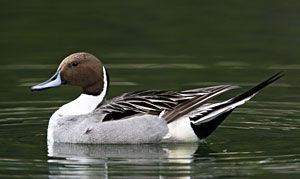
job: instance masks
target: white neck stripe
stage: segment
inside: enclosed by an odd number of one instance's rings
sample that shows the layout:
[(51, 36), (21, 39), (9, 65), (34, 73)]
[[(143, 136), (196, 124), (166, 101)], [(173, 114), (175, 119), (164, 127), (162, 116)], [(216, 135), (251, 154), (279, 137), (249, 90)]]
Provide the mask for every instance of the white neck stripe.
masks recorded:
[(105, 67), (103, 65), (103, 89), (99, 96), (100, 100), (101, 99), (99, 103), (103, 102), (104, 99), (106, 95), (108, 87), (107, 75)]

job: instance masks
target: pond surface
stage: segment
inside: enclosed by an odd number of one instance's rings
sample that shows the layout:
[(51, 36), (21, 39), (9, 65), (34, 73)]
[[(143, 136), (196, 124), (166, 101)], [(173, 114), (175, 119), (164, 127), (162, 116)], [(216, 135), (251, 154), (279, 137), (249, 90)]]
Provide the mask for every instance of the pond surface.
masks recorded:
[[(0, 139), (0, 178), (18, 177), (31, 178), (83, 177), (90, 178), (112, 177), (121, 178), (145, 177), (162, 178), (172, 176), (190, 177), (251, 178), (262, 177), (299, 178), (300, 174), (300, 52), (300, 3), (296, 1), (251, 1), (247, 2), (229, 1), (156, 1), (92, 1), (86, 2), (80, 1), (48, 2), (30, 0), (25, 2), (15, 1), (0, 2), (0, 53)], [(279, 71), (283, 71), (286, 75), (277, 82), (265, 89), (252, 100), (234, 111), (220, 127), (205, 142), (186, 144), (108, 145), (82, 145), (60, 144), (48, 148), (46, 141), (46, 133), (49, 117), (60, 106), (77, 96), (80, 89), (66, 86), (36, 93), (30, 92), (30, 86), (45, 80), (52, 75), (60, 61), (67, 55), (79, 51), (88, 51), (99, 57), (107, 67), (111, 82), (109, 98), (130, 91), (145, 89), (154, 89), (177, 90), (223, 84), (239, 84), (242, 88), (222, 96), (216, 100), (226, 99), (247, 89)]]

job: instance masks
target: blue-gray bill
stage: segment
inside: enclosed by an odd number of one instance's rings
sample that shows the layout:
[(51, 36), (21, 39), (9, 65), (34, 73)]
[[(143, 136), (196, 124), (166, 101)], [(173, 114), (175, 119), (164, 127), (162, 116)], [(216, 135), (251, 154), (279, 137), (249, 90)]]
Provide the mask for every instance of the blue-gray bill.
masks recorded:
[(59, 86), (63, 84), (63, 81), (62, 81), (60, 73), (57, 71), (50, 79), (42, 83), (36, 85), (31, 88), (32, 91), (39, 91)]

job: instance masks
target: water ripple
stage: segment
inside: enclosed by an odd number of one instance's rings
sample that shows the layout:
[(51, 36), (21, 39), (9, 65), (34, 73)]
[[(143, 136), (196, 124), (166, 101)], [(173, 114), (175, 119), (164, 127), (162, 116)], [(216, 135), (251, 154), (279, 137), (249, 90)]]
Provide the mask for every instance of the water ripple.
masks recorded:
[(270, 65), (269, 69), (284, 70), (298, 70), (300, 69), (300, 65), (298, 64), (291, 64), (287, 65), (281, 64), (275, 64), (271, 66)]

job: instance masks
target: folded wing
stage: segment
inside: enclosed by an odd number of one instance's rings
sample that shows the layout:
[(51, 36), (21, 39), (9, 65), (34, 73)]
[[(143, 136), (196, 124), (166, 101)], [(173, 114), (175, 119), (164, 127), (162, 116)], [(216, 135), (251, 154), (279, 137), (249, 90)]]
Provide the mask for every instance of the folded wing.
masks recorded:
[[(163, 111), (170, 111), (183, 105), (187, 105), (191, 99), (198, 98), (207, 98), (208, 96), (212, 97), (225, 92), (232, 89), (238, 88), (237, 86), (227, 85), (220, 85), (211, 87), (201, 88), (177, 92), (173, 91), (152, 90), (138, 91), (134, 92), (126, 93), (121, 96), (114, 98), (106, 103), (99, 105), (95, 112), (105, 113), (105, 117), (103, 121), (116, 120), (138, 114), (154, 114), (158, 115)], [(168, 123), (173, 121), (171, 120), (167, 120)], [(191, 111), (194, 108), (190, 108)]]

